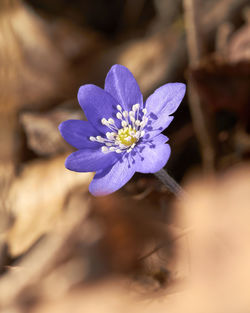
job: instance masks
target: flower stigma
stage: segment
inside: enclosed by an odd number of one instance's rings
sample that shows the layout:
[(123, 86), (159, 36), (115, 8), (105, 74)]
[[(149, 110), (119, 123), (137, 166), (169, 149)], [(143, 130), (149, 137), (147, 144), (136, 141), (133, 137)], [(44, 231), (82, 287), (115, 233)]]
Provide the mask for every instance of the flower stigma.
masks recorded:
[(138, 139), (136, 137), (136, 133), (132, 128), (130, 124), (129, 127), (126, 127), (119, 130), (118, 133), (117, 140), (122, 144), (126, 146), (130, 146), (136, 143), (137, 143)]
[(137, 103), (132, 106), (132, 110), (128, 112), (128, 111), (122, 109), (121, 105), (117, 105), (117, 111), (116, 116), (119, 121), (122, 128), (118, 128), (113, 118), (108, 119), (104, 118), (101, 119), (101, 123), (109, 128), (111, 131), (106, 133), (106, 138), (101, 136), (90, 136), (88, 140), (102, 143), (101, 151), (104, 153), (113, 152), (120, 153), (125, 152), (130, 153), (137, 143), (144, 135), (145, 131), (143, 130), (147, 123), (148, 119), (146, 116), (147, 111), (145, 108), (140, 111), (140, 104)]

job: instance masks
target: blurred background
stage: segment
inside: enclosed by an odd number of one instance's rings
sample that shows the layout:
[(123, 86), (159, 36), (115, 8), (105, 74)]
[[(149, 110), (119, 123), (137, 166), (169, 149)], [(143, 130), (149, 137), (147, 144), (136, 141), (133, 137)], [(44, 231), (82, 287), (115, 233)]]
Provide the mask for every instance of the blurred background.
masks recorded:
[[(99, 312), (162, 312), (167, 310), (171, 312), (247, 312), (250, 308), (250, 247), (250, 166), (250, 0), (244, 0), (29, 0), (0, 0), (0, 306), (1, 312)], [(87, 82), (103, 87), (105, 76), (111, 66), (118, 63), (127, 66), (137, 79), (145, 100), (157, 87), (169, 82), (186, 82), (187, 94), (175, 115), (175, 119), (164, 132), (170, 139), (172, 154), (166, 168), (171, 175), (189, 191), (190, 197), (180, 200), (174, 198), (153, 175), (136, 174), (130, 182), (115, 194), (96, 199), (88, 193), (88, 185), (92, 178), (92, 173), (74, 173), (65, 169), (64, 160), (73, 148), (66, 144), (58, 131), (58, 124), (67, 119), (86, 119), (76, 99), (78, 88)]]

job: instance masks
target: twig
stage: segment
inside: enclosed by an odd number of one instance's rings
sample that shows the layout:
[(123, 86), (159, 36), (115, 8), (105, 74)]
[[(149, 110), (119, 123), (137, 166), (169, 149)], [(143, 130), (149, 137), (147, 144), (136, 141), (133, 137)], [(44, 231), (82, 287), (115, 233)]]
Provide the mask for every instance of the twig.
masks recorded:
[(187, 44), (189, 59), (190, 66), (194, 66), (198, 63), (199, 63), (201, 57), (204, 53), (201, 43), (200, 20), (197, 15), (196, 4), (196, 0), (183, 0), (184, 14), (186, 27), (187, 39)]
[(188, 229), (185, 229), (179, 234), (175, 237), (166, 241), (167, 242), (163, 242), (158, 245), (153, 249), (141, 257), (140, 256), (139, 261), (143, 261), (145, 259), (149, 257), (164, 247), (173, 242), (176, 241), (187, 234), (190, 230), (190, 228), (186, 228)]
[[(188, 80), (188, 90), (189, 104), (193, 122), (196, 135), (200, 145), (201, 149), (202, 156), (204, 169), (207, 171), (213, 170), (215, 165), (215, 152), (212, 141), (210, 132), (209, 132), (207, 116), (204, 111), (198, 94), (189, 75)], [(197, 66), (199, 63), (201, 58), (204, 54), (201, 37), (202, 37), (200, 20), (197, 13), (196, 0), (183, 0), (184, 7), (185, 13), (185, 18), (187, 37), (187, 44), (189, 59), (189, 64), (191, 68)]]

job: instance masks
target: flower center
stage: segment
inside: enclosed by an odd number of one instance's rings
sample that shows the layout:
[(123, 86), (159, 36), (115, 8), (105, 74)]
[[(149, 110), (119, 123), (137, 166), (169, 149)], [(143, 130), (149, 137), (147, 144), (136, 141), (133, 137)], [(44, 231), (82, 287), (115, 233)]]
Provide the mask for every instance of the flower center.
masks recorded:
[(117, 119), (119, 120), (122, 127), (119, 129), (112, 118), (107, 119), (103, 118), (101, 121), (102, 124), (108, 127), (111, 131), (106, 133), (106, 137), (96, 136), (97, 137), (91, 136), (89, 138), (90, 141), (95, 141), (103, 144), (101, 149), (103, 153), (113, 152), (120, 153), (125, 152), (129, 153), (134, 148), (136, 144), (144, 135), (145, 131), (143, 130), (147, 123), (148, 119), (146, 116), (147, 111), (145, 108), (140, 111), (140, 104), (135, 104), (129, 112), (125, 110), (123, 111), (122, 107), (119, 105), (116, 107), (118, 111), (116, 114)]
[(130, 124), (129, 127), (127, 127), (123, 128), (118, 131), (117, 140), (122, 144), (126, 146), (131, 146), (131, 145), (136, 143), (139, 140), (136, 137), (136, 132), (132, 128)]

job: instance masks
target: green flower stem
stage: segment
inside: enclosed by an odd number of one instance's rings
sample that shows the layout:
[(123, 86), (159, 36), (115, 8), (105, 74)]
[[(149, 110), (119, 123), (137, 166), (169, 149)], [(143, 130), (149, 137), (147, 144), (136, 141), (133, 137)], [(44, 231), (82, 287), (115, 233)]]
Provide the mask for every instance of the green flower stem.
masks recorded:
[(185, 193), (181, 186), (167, 173), (168, 172), (163, 169), (161, 169), (161, 170), (153, 174), (167, 187), (167, 189), (177, 196), (183, 196)]

